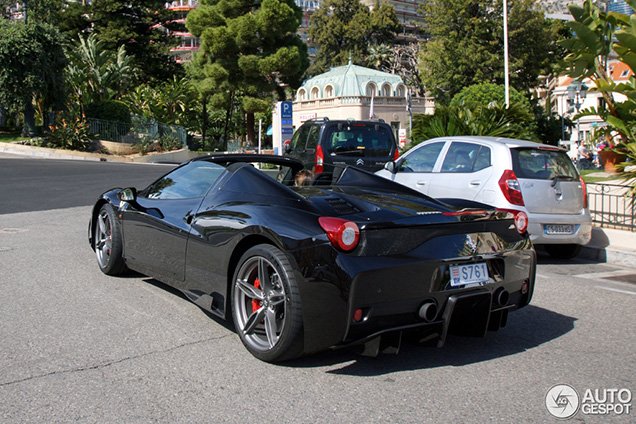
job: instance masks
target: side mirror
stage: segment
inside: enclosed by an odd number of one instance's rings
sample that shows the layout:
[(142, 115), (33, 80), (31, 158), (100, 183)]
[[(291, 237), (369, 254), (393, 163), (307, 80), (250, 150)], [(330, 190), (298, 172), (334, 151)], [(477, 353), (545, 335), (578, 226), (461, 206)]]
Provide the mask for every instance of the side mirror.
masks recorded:
[(384, 169), (394, 174), (396, 173), (398, 168), (395, 162), (393, 161), (388, 161), (390, 162), (386, 162), (384, 166)]
[(133, 202), (136, 200), (137, 196), (137, 190), (133, 187), (129, 187), (131, 188), (126, 188), (120, 191), (118, 195), (118, 196), (121, 201), (128, 202)]

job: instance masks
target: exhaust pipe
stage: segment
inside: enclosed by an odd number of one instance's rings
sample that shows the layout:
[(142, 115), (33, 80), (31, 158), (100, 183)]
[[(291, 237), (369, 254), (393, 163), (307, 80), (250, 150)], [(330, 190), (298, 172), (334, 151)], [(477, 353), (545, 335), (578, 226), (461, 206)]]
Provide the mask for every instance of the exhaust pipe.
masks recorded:
[(438, 312), (438, 308), (436, 303), (431, 300), (426, 300), (420, 307), (418, 311), (418, 316), (423, 320), (428, 323), (434, 321), (437, 316)]
[(494, 300), (497, 305), (504, 307), (508, 305), (510, 295), (508, 291), (500, 287), (500, 288), (495, 291), (494, 296)]

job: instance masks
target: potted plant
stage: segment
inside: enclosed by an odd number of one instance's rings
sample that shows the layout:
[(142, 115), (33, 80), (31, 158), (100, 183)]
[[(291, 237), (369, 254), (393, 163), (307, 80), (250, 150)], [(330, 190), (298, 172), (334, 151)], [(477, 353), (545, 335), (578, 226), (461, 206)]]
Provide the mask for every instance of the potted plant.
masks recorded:
[(612, 146), (608, 143), (604, 143), (602, 148), (598, 151), (598, 155), (605, 172), (610, 173), (616, 173), (620, 171), (617, 166), (621, 163), (626, 161), (627, 156), (623, 149), (616, 146)]

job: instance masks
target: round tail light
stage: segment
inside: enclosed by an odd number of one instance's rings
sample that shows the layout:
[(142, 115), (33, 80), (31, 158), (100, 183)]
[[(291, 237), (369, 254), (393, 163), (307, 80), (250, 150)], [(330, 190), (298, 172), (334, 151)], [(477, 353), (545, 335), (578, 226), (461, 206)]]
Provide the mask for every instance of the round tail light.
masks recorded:
[(359, 236), (360, 232), (358, 227), (354, 222), (339, 218), (331, 217), (319, 217), (319, 223), (320, 225), (326, 233), (333, 246), (345, 251), (351, 251), (356, 247), (359, 241)]
[(517, 230), (520, 234), (524, 234), (527, 230), (528, 226), (528, 218), (526, 213), (522, 211), (515, 211), (515, 215), (514, 220)]

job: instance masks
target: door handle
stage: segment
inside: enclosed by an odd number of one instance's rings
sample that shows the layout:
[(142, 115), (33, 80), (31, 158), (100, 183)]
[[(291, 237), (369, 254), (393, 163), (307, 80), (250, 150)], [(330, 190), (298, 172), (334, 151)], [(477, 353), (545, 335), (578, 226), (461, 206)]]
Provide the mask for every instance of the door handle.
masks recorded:
[(416, 185), (421, 186), (426, 185), (427, 181), (423, 180), (419, 180), (421, 181), (417, 181), (416, 184)]
[(477, 186), (481, 185), (481, 181), (477, 180), (474, 180), (469, 183), (470, 186)]
[(187, 212), (183, 219), (189, 226), (192, 223), (194, 215), (193, 215), (189, 212), (191, 211)]

